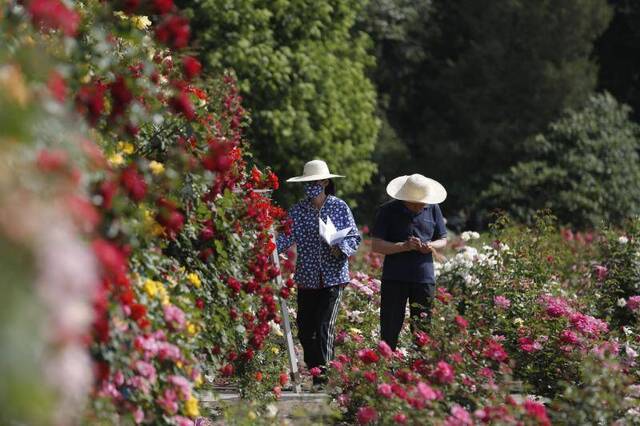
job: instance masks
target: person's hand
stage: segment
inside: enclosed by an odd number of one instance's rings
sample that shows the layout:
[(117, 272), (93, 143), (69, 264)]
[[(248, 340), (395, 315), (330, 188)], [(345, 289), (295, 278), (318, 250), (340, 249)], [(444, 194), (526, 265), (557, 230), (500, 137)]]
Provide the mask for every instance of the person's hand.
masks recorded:
[(420, 253), (424, 254), (428, 254), (432, 252), (433, 250), (430, 243), (421, 243), (420, 248), (418, 249)]
[(416, 237), (411, 237), (403, 244), (405, 248), (405, 249), (409, 251), (414, 250), (420, 250), (421, 245), (421, 241)]

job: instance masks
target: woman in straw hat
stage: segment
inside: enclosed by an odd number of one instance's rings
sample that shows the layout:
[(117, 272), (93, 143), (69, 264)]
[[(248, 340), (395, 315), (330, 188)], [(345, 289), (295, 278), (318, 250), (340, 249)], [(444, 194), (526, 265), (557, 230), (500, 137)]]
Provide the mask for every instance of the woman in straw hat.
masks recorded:
[[(355, 253), (361, 241), (351, 210), (345, 202), (335, 196), (335, 187), (331, 179), (344, 177), (330, 173), (327, 164), (321, 160), (313, 160), (304, 165), (303, 175), (288, 179), (287, 182), (303, 182), (306, 197), (292, 207), (288, 213), (293, 223), (292, 232), (288, 235), (280, 234), (277, 239), (278, 252), (284, 252), (295, 243), (297, 251), (296, 271), (294, 277), (298, 289), (297, 296), (297, 317), (298, 335), (303, 347), (305, 363), (309, 369), (316, 367), (320, 368), (320, 376), (314, 375), (314, 385), (322, 384), (327, 380), (324, 372), (327, 364), (333, 357), (333, 346), (335, 334), (335, 323), (344, 286), (349, 282), (348, 257)], [(346, 236), (340, 241), (330, 246), (320, 235), (320, 220), (327, 224), (329, 218), (337, 231), (345, 230)]]
[(382, 277), (380, 321), (381, 327), (381, 337), (391, 348), (395, 350), (404, 319), (407, 300), (409, 300), (412, 325), (412, 331), (419, 329), (424, 330), (431, 317), (431, 307), (435, 289), (435, 280), (433, 262), (434, 251), (445, 247), (447, 243), (445, 222), (438, 204), (445, 200), (447, 193), (443, 186), (436, 181), (418, 174), (395, 178), (389, 183), (386, 190), (393, 200), (382, 205), (378, 210), (372, 233), (372, 250), (385, 255)]

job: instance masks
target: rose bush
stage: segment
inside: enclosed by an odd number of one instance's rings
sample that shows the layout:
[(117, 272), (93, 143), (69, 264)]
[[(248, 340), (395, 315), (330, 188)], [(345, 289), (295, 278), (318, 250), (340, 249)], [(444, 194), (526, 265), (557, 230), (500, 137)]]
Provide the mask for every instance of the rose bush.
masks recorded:
[[(275, 174), (248, 166), (243, 131), (248, 120), (233, 80), (223, 76), (213, 81), (199, 81), (199, 60), (184, 49), (189, 41), (189, 25), (172, 2), (76, 2), (72, 5), (56, 0), (35, 0), (2, 6), (0, 58), (4, 80), (1, 87), (3, 163), (7, 164), (2, 189), (2, 207), (13, 214), (3, 215), (3, 235), (24, 245), (27, 253), (41, 253), (41, 243), (28, 235), (46, 236), (49, 229), (69, 229), (66, 235), (53, 234), (40, 262), (43, 280), (47, 285), (66, 258), (75, 257), (77, 270), (62, 270), (61, 280), (75, 271), (77, 294), (54, 286), (43, 297), (44, 302), (56, 308), (52, 295), (79, 306), (82, 316), (71, 320), (78, 330), (63, 330), (63, 341), (79, 355), (63, 358), (68, 369), (76, 365), (80, 384), (69, 393), (73, 403), (93, 386), (92, 403), (84, 415), (88, 423), (129, 421), (152, 424), (190, 424), (201, 415), (197, 391), (205, 378), (252, 383), (255, 395), (274, 399), (273, 389), (289, 375), (272, 346), (265, 349), (265, 342), (280, 321), (273, 278), (280, 272), (268, 260), (274, 248), (269, 233), (283, 215), (259, 189), (274, 190), (279, 186)], [(40, 204), (43, 211), (59, 206), (59, 214), (21, 216), (21, 210), (31, 211)], [(43, 230), (15, 233), (21, 222), (39, 224)], [(65, 424), (72, 416), (63, 412), (58, 420)], [(40, 180), (40, 189), (28, 182)], [(70, 410), (77, 413), (81, 403)]]
[(637, 322), (628, 320), (622, 328), (611, 322), (606, 307), (624, 308), (628, 318), (635, 319), (637, 302), (629, 289), (622, 296), (624, 304), (608, 292), (606, 280), (619, 277), (609, 285), (630, 286), (634, 281), (622, 277), (634, 277), (636, 249), (633, 245), (638, 233), (630, 223), (621, 239), (620, 232), (579, 233), (557, 228), (552, 217), (540, 215), (535, 226), (526, 228), (500, 218), (491, 233), (482, 236), (467, 232), (451, 241), (446, 262), (436, 265), (438, 285), (429, 332), (410, 333), (407, 325), (401, 334), (398, 352), (390, 354), (385, 344), (378, 341), (379, 287), (380, 258), (365, 251), (352, 263), (364, 272), (356, 272), (344, 296), (344, 312), (338, 322), (338, 350), (332, 373), (333, 394), (340, 405), (345, 419), (356, 423), (471, 424), (484, 422), (504, 424), (547, 424), (575, 418), (600, 419), (606, 423), (637, 422), (636, 397), (640, 378), (637, 359), (639, 341)]

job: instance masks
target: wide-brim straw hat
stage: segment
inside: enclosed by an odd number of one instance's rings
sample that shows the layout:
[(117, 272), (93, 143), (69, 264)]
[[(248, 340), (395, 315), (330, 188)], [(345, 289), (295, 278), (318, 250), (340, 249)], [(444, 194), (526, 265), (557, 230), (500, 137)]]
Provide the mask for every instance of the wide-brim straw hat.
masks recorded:
[(444, 201), (447, 197), (447, 193), (444, 187), (440, 183), (435, 180), (431, 179), (419, 174), (412, 174), (398, 177), (392, 180), (387, 186), (386, 191), (391, 197), (399, 200), (411, 202), (431, 204), (438, 204)]
[(315, 181), (334, 178), (341, 178), (345, 176), (330, 173), (329, 169), (325, 161), (319, 160), (313, 160), (308, 162), (304, 165), (303, 174), (300, 176), (298, 176), (287, 179), (287, 182), (306, 182)]

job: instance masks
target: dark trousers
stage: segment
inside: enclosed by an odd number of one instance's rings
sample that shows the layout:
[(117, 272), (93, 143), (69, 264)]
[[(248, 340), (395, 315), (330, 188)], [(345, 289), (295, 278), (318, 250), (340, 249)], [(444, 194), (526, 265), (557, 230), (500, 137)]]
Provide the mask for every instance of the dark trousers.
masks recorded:
[(431, 311), (435, 288), (435, 284), (403, 282), (399, 281), (383, 280), (381, 287), (380, 331), (382, 339), (394, 350), (396, 349), (398, 338), (404, 322), (407, 299), (410, 304), (411, 326), (412, 332), (419, 330), (427, 331), (426, 330), (431, 319)]
[(320, 289), (298, 289), (297, 296), (297, 302), (298, 306), (297, 315), (298, 336), (303, 347), (305, 363), (309, 369), (324, 366), (333, 359), (333, 349), (335, 334), (335, 327), (340, 301), (344, 286), (337, 285)]

